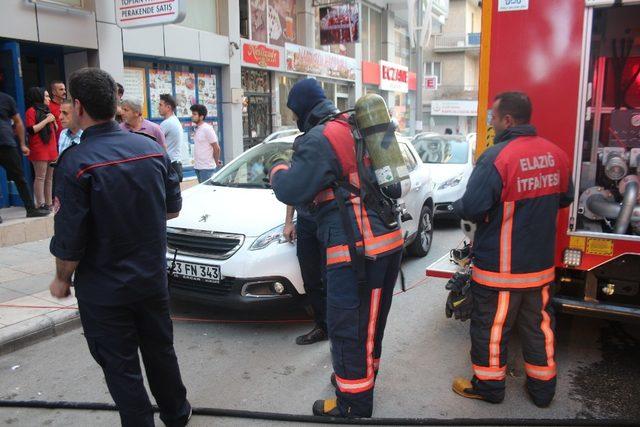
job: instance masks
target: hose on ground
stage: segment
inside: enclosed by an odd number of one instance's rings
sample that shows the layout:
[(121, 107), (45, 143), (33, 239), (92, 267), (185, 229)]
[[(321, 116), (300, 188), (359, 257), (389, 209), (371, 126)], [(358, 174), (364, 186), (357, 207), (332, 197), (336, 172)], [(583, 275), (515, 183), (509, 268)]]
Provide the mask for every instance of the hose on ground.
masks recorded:
[[(350, 419), (281, 413), (201, 407), (193, 407), (193, 415), (200, 416), (234, 418), (302, 423), (363, 425), (393, 425), (414, 426), (418, 425), (431, 426), (585, 426), (601, 426), (605, 425), (628, 426), (637, 426), (637, 420), (613, 419), (540, 419), (515, 418), (495, 419), (453, 418), (449, 419), (427, 418), (364, 418)], [(117, 407), (113, 404), (107, 403), (58, 401), (18, 400), (0, 400), (0, 408), (60, 409), (71, 410), (117, 411)], [(154, 412), (159, 411), (154, 405)]]

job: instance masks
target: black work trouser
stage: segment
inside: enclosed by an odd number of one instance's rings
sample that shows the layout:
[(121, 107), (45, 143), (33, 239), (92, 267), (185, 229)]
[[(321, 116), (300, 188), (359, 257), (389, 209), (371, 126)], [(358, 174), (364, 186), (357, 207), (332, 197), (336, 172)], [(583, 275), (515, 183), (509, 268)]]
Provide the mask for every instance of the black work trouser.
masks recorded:
[(382, 343), (388, 316), (392, 302), (395, 284), (399, 273), (402, 253), (400, 251), (366, 261), (366, 284), (359, 284), (354, 270), (349, 264), (327, 269), (327, 279), (328, 299), (327, 303), (329, 334), (333, 366), (337, 384), (336, 394), (338, 407), (342, 415), (348, 417), (371, 417), (373, 412), (374, 387), (382, 353)]
[(125, 305), (115, 306), (98, 305), (81, 300), (78, 303), (83, 330), (92, 356), (103, 370), (108, 388), (118, 408), (123, 426), (154, 426), (154, 421), (152, 407), (145, 389), (138, 354), (139, 349), (142, 356), (150, 388), (160, 410), (160, 418), (168, 426), (184, 426), (190, 410), (173, 345), (173, 330), (169, 312), (169, 300), (166, 294)]
[(171, 163), (171, 165), (175, 171), (178, 176), (179, 180), (179, 182), (182, 182), (183, 180), (183, 170), (182, 163), (179, 161), (175, 161)]
[(473, 298), (473, 307), (470, 330), (472, 343), (471, 356), (474, 373), (472, 382), (475, 390), (492, 401), (499, 402), (504, 399), (508, 344), (512, 329), (517, 324), (521, 340), (527, 378), (527, 387), (536, 403), (547, 404), (554, 398), (556, 385), (555, 340), (555, 318), (553, 308), (550, 304), (550, 285), (530, 290), (506, 291), (493, 290), (473, 282), (472, 286)]
[(326, 314), (326, 271), (325, 252), (322, 242), (318, 239), (316, 222), (299, 216), (296, 223), (297, 244), (296, 248), (306, 295), (306, 303), (313, 309), (315, 322), (318, 327), (327, 331)]
[(6, 172), (8, 180), (15, 182), (16, 187), (23, 202), (24, 206), (27, 210), (35, 209), (35, 204), (23, 171), (21, 157), (16, 147), (12, 146), (0, 146), (0, 166), (4, 168)]

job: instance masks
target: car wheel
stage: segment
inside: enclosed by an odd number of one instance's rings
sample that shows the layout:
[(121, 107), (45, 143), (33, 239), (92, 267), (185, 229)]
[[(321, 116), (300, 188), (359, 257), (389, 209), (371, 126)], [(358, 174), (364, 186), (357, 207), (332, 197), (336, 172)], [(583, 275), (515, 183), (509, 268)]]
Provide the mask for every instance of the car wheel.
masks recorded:
[(433, 238), (433, 215), (429, 206), (425, 205), (421, 210), (417, 234), (415, 239), (407, 249), (409, 255), (417, 257), (423, 257), (427, 255), (431, 247)]

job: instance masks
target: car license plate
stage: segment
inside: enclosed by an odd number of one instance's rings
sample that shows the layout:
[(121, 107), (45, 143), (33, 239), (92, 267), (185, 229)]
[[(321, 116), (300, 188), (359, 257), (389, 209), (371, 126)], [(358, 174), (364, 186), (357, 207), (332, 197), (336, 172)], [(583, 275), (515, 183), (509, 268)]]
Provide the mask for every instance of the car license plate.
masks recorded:
[[(173, 271), (171, 272), (172, 276), (180, 278), (195, 280), (212, 283), (220, 283), (221, 277), (220, 266), (199, 264), (176, 261)], [(170, 272), (172, 262), (168, 261), (168, 269)]]

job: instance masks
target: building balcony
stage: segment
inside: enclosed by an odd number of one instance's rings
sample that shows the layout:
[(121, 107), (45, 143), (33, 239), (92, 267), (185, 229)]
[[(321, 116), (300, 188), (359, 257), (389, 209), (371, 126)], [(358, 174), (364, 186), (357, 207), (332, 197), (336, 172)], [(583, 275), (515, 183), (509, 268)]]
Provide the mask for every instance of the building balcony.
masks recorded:
[(460, 34), (450, 34), (434, 35), (434, 51), (438, 53), (453, 52), (465, 52), (478, 53), (480, 46), (480, 33), (464, 33)]
[(472, 85), (440, 85), (437, 90), (425, 90), (423, 98), (425, 104), (435, 99), (438, 100), (477, 100), (478, 96), (478, 86)]

